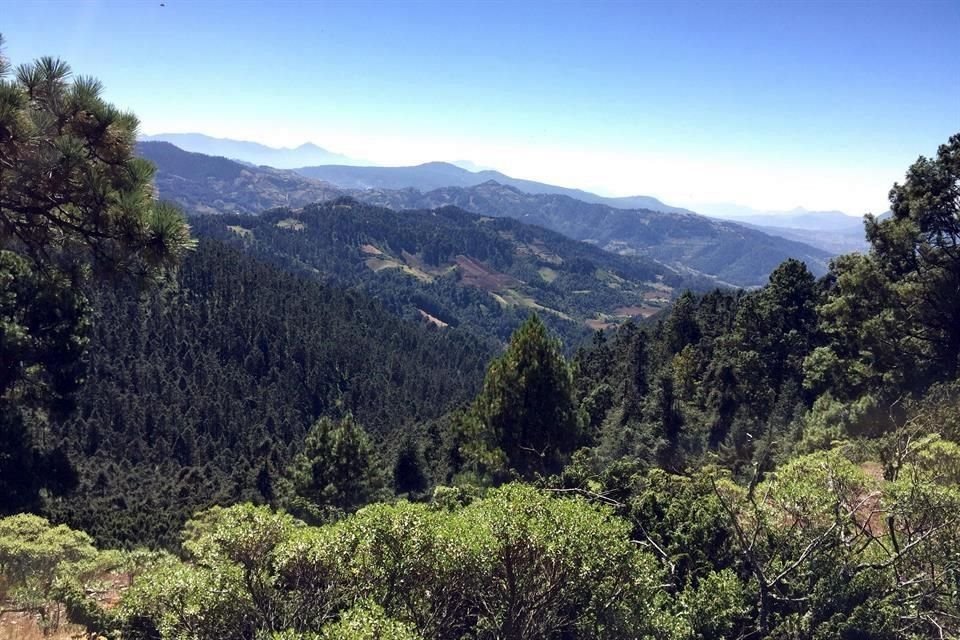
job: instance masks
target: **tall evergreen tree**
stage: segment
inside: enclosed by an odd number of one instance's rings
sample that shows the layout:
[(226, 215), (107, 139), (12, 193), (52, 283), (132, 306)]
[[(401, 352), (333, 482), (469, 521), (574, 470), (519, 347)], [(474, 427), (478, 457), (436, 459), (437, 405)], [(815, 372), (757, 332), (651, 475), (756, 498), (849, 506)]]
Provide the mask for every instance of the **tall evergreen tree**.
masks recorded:
[(550, 336), (546, 327), (536, 314), (532, 315), (514, 334), (504, 354), (492, 362), (487, 372), (482, 390), (475, 402), (473, 413), (488, 443), (502, 451), (510, 468), (527, 477), (537, 474), (558, 472), (578, 443), (580, 434), (573, 394), (571, 372), (561, 352), (559, 341)]
[(413, 437), (408, 436), (404, 441), (398, 453), (393, 470), (393, 478), (394, 488), (397, 494), (420, 494), (429, 487), (429, 479), (426, 472), (427, 464), (421, 451)]
[(935, 158), (920, 157), (909, 169), (903, 184), (895, 184), (890, 194), (891, 214), (887, 219), (867, 216), (866, 229), (871, 248), (868, 254), (844, 256), (834, 262), (828, 281), (831, 286), (818, 311), (828, 344), (815, 350), (805, 364), (808, 386), (839, 399), (856, 401), (866, 414), (874, 406), (883, 422), (889, 411), (883, 407), (907, 392), (923, 390), (932, 381), (955, 378), (960, 371), (960, 306), (957, 294), (960, 284), (960, 134), (956, 134), (940, 147)]
[(779, 398), (782, 386), (789, 380), (797, 380), (802, 374), (803, 362), (814, 346), (817, 332), (817, 320), (816, 311), (817, 295), (816, 279), (803, 262), (791, 258), (778, 266), (770, 276), (769, 284), (760, 291), (742, 299), (736, 315), (734, 334), (737, 354), (735, 361), (736, 372), (741, 388), (741, 393), (755, 416), (766, 416)]
[[(92, 77), (72, 76), (69, 66), (58, 59), (46, 58), (19, 67), (11, 78), (11, 66), (3, 55), (0, 36), (0, 362), (0, 426), (8, 443), (19, 442), (20, 450), (6, 452), (0, 460), (0, 486), (34, 487), (53, 484), (29, 476), (31, 466), (23, 461), (41, 459), (49, 452), (37, 451), (28, 428), (52, 410), (63, 410), (82, 379), (82, 356), (86, 348), (89, 314), (84, 288), (93, 274), (132, 275), (144, 283), (177, 263), (184, 252), (193, 246), (188, 227), (178, 209), (153, 200), (153, 165), (133, 156), (138, 120), (101, 99), (102, 85)], [(32, 502), (33, 489), (0, 494), (0, 512), (23, 508)]]
[(288, 500), (292, 512), (308, 521), (321, 522), (339, 513), (352, 511), (383, 496), (386, 481), (381, 464), (366, 433), (350, 414), (339, 420), (321, 418), (311, 429), (305, 441), (302, 453), (295, 458), (290, 469), (291, 495)]

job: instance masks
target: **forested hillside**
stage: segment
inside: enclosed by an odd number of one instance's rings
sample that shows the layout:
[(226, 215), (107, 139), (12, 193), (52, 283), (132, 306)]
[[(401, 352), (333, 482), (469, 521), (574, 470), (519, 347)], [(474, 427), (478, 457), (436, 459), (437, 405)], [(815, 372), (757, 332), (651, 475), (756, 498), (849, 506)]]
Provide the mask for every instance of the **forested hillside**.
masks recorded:
[(802, 260), (819, 276), (825, 272), (830, 254), (814, 247), (763, 233), (739, 224), (711, 219), (691, 213), (664, 213), (659, 211), (622, 209), (601, 204), (583, 202), (565, 195), (549, 194), (529, 194), (495, 182), (487, 182), (468, 188), (443, 188), (423, 193), (410, 189), (398, 191), (374, 190), (356, 195), (368, 202), (397, 209), (437, 207), (451, 205), (486, 215), (511, 217), (556, 231), (574, 239), (586, 241), (612, 252), (650, 257), (683, 271), (708, 275), (724, 283), (740, 286), (760, 285), (778, 264), (789, 257)]
[(47, 512), (84, 529), (110, 545), (144, 543), (169, 545), (175, 542), (182, 523), (198, 508), (247, 500), (266, 503), (275, 497), (275, 481), (300, 449), (309, 426), (321, 416), (351, 415), (380, 442), (418, 421), (436, 417), (474, 395), (492, 347), (461, 332), (402, 322), (364, 295), (344, 292), (286, 274), (213, 241), (204, 241), (186, 261), (175, 285), (140, 300), (135, 291), (100, 289), (93, 298), (95, 326), (88, 349), (87, 381), (76, 397), (76, 411), (57, 428), (56, 438), (78, 464), (80, 485), (67, 499), (51, 502)]
[(632, 317), (649, 317), (665, 307), (678, 287), (698, 284), (697, 278), (684, 279), (667, 267), (649, 260), (610, 254), (544, 229), (503, 218), (484, 218), (452, 207), (429, 211), (397, 212), (343, 198), (332, 203), (312, 205), (299, 210), (277, 209), (255, 216), (205, 216), (192, 219), (196, 234), (233, 244), (289, 270), (345, 287), (358, 288), (377, 298), (397, 314), (414, 321), (429, 322), (441, 328), (459, 327), (504, 343), (532, 309), (539, 312), (572, 349), (588, 336), (591, 329), (611, 327)]
[(247, 165), (222, 157), (186, 152), (168, 142), (138, 142), (137, 153), (160, 167), (155, 177), (155, 186), (161, 198), (174, 201), (190, 214), (225, 213), (255, 214), (267, 209), (283, 206), (297, 207), (338, 197), (342, 192), (329, 184), (305, 178), (294, 172)]

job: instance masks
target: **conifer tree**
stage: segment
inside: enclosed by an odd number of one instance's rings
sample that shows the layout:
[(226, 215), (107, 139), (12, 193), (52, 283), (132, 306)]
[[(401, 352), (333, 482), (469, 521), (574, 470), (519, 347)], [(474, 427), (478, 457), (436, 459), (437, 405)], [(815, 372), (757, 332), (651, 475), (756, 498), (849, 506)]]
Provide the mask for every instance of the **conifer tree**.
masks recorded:
[(397, 494), (417, 494), (426, 490), (429, 485), (429, 479), (425, 470), (427, 464), (421, 451), (412, 437), (407, 437), (404, 441), (398, 454), (393, 471), (394, 488)]
[(573, 393), (571, 372), (561, 352), (559, 341), (550, 336), (546, 327), (537, 315), (533, 314), (513, 335), (505, 353), (492, 362), (487, 372), (482, 390), (475, 402), (473, 413), (484, 440), (493, 448), (502, 451), (508, 466), (524, 476), (558, 472), (579, 442), (579, 427)]
[(863, 412), (877, 410), (876, 420), (884, 420), (889, 413), (887, 406), (905, 392), (918, 392), (934, 381), (954, 379), (960, 372), (960, 306), (957, 302), (960, 285), (960, 134), (955, 134), (939, 149), (935, 158), (920, 157), (908, 170), (903, 184), (895, 184), (890, 193), (891, 215), (887, 217), (866, 216), (866, 230), (871, 250), (866, 254), (841, 256), (832, 265), (827, 295), (817, 309), (827, 344), (815, 350), (804, 364), (807, 386), (843, 401), (856, 400)]
[[(84, 290), (92, 276), (131, 275), (140, 282), (149, 282), (172, 266), (194, 245), (182, 214), (174, 207), (155, 201), (151, 182), (155, 171), (149, 162), (133, 157), (138, 119), (101, 99), (101, 82), (86, 76), (73, 76), (69, 66), (59, 59), (45, 58), (19, 66), (14, 74), (3, 53), (0, 35), (0, 363), (0, 426), (8, 442), (20, 442), (20, 450), (6, 450), (0, 461), (0, 486), (14, 485), (27, 491), (0, 494), (0, 512), (29, 507), (37, 483), (52, 486), (33, 477), (25, 460), (44, 460), (45, 452), (34, 451), (28, 427), (51, 411), (64, 410), (83, 377), (82, 359), (91, 317)], [(69, 470), (57, 470), (55, 476), (70, 476)]]
[(288, 501), (292, 512), (310, 522), (322, 522), (339, 513), (352, 511), (383, 496), (386, 483), (381, 463), (375, 453), (368, 435), (350, 414), (337, 421), (325, 417), (316, 422), (307, 436), (302, 453), (295, 458), (290, 469), (291, 494)]

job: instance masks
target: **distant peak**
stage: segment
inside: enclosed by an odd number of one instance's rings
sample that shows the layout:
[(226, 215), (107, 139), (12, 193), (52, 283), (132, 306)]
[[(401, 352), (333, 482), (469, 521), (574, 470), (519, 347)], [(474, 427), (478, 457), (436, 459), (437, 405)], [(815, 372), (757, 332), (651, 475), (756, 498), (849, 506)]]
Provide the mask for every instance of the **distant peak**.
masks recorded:
[(450, 163), (472, 173), (482, 173), (495, 171), (490, 167), (482, 166), (468, 160), (457, 160)]
[(459, 171), (464, 171), (459, 167), (449, 162), (437, 161), (430, 161), (416, 166), (427, 168), (438, 168), (451, 169)]

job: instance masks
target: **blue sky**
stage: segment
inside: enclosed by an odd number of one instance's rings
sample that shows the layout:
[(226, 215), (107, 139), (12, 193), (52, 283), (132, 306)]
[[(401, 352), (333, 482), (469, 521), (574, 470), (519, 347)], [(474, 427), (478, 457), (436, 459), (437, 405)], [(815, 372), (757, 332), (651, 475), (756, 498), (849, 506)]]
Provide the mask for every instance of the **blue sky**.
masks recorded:
[(108, 99), (139, 114), (144, 133), (195, 131), (282, 146), (310, 141), (338, 152), (383, 164), (466, 159), (516, 175), (617, 195), (648, 194), (675, 204), (734, 202), (763, 209), (838, 208), (854, 213), (885, 210), (888, 189), (918, 155), (931, 155), (960, 125), (960, 2), (546, 2), (280, 2), (145, 0), (137, 2), (0, 0), (0, 27), (14, 64), (45, 54), (64, 57), (78, 73), (95, 75), (105, 82)]

